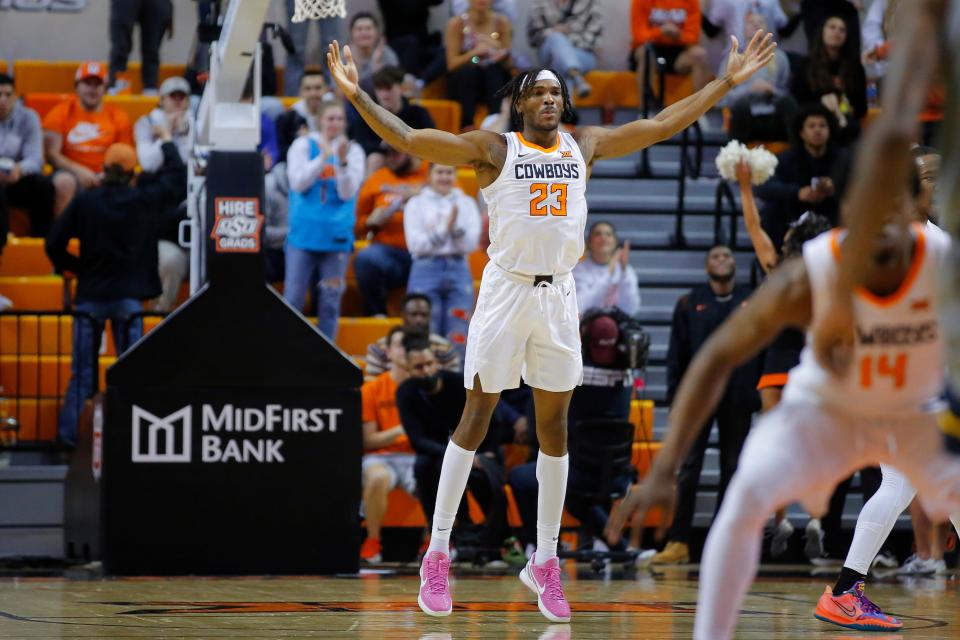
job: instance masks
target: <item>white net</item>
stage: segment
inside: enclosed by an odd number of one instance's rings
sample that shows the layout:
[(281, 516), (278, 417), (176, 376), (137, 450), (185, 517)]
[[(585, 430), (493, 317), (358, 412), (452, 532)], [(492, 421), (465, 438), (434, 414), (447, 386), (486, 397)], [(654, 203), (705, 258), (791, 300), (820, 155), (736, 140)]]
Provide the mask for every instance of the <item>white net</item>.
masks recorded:
[(330, 17), (338, 17), (342, 18), (346, 17), (345, 0), (295, 0), (295, 11), (292, 18), (293, 22), (302, 22), (309, 19), (320, 19)]

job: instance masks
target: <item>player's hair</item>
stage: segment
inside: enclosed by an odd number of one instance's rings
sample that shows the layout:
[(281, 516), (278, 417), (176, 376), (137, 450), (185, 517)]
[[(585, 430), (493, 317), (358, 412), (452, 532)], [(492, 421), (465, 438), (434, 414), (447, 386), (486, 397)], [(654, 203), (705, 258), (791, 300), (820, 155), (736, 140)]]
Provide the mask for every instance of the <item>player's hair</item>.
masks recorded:
[(705, 254), (705, 261), (709, 260), (710, 254), (716, 249), (721, 248), (726, 249), (733, 254), (734, 252), (732, 248), (729, 244), (722, 242), (716, 242), (709, 247)]
[[(911, 150), (912, 157), (916, 160), (929, 155), (940, 155), (940, 151), (934, 147), (921, 145), (916, 145)], [(1, 76), (0, 78), (0, 84), (3, 84)]]
[(0, 86), (14, 86), (14, 81), (13, 77), (9, 75), (4, 73), (0, 73)]
[(831, 229), (833, 225), (825, 216), (808, 211), (795, 221), (790, 224), (788, 231), (784, 238), (782, 248), (782, 258), (785, 259), (801, 255), (803, 243)]
[(368, 19), (372, 21), (378, 30), (381, 30), (381, 26), (380, 22), (374, 14), (370, 12), (366, 11), (360, 11), (353, 15), (350, 20), (349, 27), (352, 30), (356, 22), (362, 19)]
[(794, 144), (800, 144), (801, 140), (800, 135), (804, 127), (806, 120), (811, 117), (821, 117), (825, 119), (829, 130), (829, 138), (828, 143), (834, 143), (839, 130), (839, 124), (835, 116), (831, 111), (821, 104), (817, 103), (811, 103), (800, 107), (796, 112), (792, 121), (791, 133)]
[(519, 110), (520, 103), (528, 94), (534, 85), (537, 77), (541, 71), (550, 71), (556, 76), (560, 84), (562, 103), (560, 118), (562, 123), (572, 123), (577, 119), (573, 108), (568, 87), (561, 74), (551, 68), (535, 68), (517, 75), (499, 90), (496, 94), (498, 98), (511, 97), (510, 126), (510, 131), (523, 131), (523, 117)]
[(413, 301), (418, 300), (424, 301), (428, 306), (428, 307), (432, 307), (432, 303), (430, 299), (426, 294), (417, 292), (413, 292), (411, 293), (407, 293), (403, 299), (401, 307), (405, 309), (409, 302)]
[(375, 89), (389, 89), (396, 85), (402, 84), (405, 77), (405, 73), (403, 69), (395, 66), (384, 66), (372, 75), (371, 81)]

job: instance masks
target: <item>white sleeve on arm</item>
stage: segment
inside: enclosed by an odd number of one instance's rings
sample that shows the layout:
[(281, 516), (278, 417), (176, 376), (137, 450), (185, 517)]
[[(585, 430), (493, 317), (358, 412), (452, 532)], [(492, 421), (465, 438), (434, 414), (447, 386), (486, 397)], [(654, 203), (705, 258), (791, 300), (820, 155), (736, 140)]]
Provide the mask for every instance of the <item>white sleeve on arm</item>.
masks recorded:
[(426, 213), (427, 200), (418, 195), (411, 198), (405, 205), (403, 218), (404, 234), (408, 250), (415, 257), (431, 254), (436, 246), (434, 233), (425, 227), (427, 217)]
[(638, 278), (636, 272), (632, 266), (628, 265), (626, 269), (622, 271), (619, 294), (619, 302), (618, 306), (625, 312), (630, 315), (634, 315), (640, 309), (640, 300)]
[(337, 166), (337, 194), (343, 200), (348, 200), (356, 197), (363, 181), (365, 170), (365, 155), (360, 145), (352, 141), (348, 141), (347, 167)]
[(468, 254), (477, 249), (482, 226), (482, 221), (476, 200), (465, 194), (461, 194), (458, 200), (458, 218), (453, 230), (453, 243), (459, 253)]
[(582, 262), (574, 268), (573, 272), (576, 288), (577, 300), (581, 317), (586, 310), (593, 308), (602, 306), (602, 302), (606, 292), (606, 283), (598, 280), (594, 277), (594, 270), (584, 266), (587, 262)]
[(154, 137), (153, 126), (147, 115), (138, 119), (135, 125), (134, 132), (138, 161), (143, 172), (154, 172), (160, 169), (163, 163), (162, 141)]
[(322, 170), (324, 159), (321, 154), (312, 160), (309, 159), (309, 136), (300, 136), (290, 147), (287, 158), (287, 173), (290, 191), (305, 192), (311, 188), (316, 181)]
[(887, 3), (882, 0), (873, 0), (866, 14), (862, 27), (862, 48), (864, 52), (871, 51), (884, 42), (883, 25), (884, 14)]

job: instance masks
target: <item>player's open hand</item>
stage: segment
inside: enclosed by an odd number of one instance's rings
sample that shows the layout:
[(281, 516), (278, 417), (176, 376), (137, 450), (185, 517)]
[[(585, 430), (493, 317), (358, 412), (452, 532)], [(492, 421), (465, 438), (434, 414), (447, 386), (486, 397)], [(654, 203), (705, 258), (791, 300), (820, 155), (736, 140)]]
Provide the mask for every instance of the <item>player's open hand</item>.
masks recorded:
[(855, 324), (852, 295), (834, 295), (815, 311), (811, 329), (813, 337), (812, 346), (817, 362), (837, 377), (844, 377), (850, 369), (853, 351)]
[(759, 30), (751, 39), (743, 53), (739, 53), (739, 42), (735, 36), (731, 36), (731, 47), (726, 66), (726, 73), (735, 84), (743, 83), (759, 70), (769, 64), (773, 58), (777, 44), (773, 41), (771, 33), (762, 34)]
[(622, 537), (622, 530), (636, 513), (638, 521), (642, 523), (644, 515), (653, 508), (659, 507), (663, 514), (663, 519), (656, 531), (658, 541), (663, 538), (672, 519), (676, 501), (676, 487), (674, 474), (660, 469), (655, 462), (648, 475), (641, 484), (634, 486), (610, 514), (605, 530), (607, 540), (610, 545), (619, 544)]
[(347, 98), (352, 99), (359, 90), (359, 74), (351, 53), (349, 45), (344, 45), (342, 58), (338, 41), (334, 40), (329, 46), (327, 54), (327, 63), (332, 77)]

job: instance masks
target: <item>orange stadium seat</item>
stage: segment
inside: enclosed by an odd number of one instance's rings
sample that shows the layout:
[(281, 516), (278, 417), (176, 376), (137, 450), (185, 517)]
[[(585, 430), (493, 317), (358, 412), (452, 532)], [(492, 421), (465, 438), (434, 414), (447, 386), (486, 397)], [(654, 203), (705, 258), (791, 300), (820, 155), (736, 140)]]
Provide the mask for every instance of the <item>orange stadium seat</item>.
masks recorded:
[(61, 403), (60, 399), (26, 399), (0, 398), (0, 417), (15, 417), (19, 424), (18, 440), (25, 441), (53, 442), (56, 438), (58, 412)]
[(401, 320), (397, 318), (351, 318), (341, 317), (338, 324), (337, 345), (343, 352), (349, 355), (365, 355), (369, 344), (386, 335), (392, 326), (400, 324)]
[(475, 286), (478, 291), (479, 289), (479, 282), (487, 263), (489, 262), (489, 258), (485, 250), (479, 249), (469, 254), (468, 259), (471, 273), (475, 281)]
[(0, 73), (8, 73), (8, 65), (6, 61), (7, 60), (0, 60)]
[(4, 295), (12, 301), (16, 310), (44, 311), (57, 311), (63, 309), (64, 301), (64, 281), (60, 276), (49, 275), (45, 276), (10, 276), (0, 277), (0, 294)]
[(457, 170), (457, 184), (465, 194), (476, 197), (479, 192), (479, 187), (475, 170), (471, 167), (459, 167)]
[[(13, 66), (13, 72), (17, 92), (21, 95), (37, 92), (73, 92), (76, 69), (82, 61), (72, 60), (16, 60)], [(140, 63), (133, 62), (128, 65), (128, 70), (120, 76), (130, 82), (130, 93), (137, 94), (142, 92), (140, 69)], [(159, 76), (161, 82), (169, 77), (184, 76), (185, 65), (169, 64), (161, 64)]]
[(634, 426), (634, 442), (649, 442), (653, 441), (653, 430), (654, 402), (651, 400), (631, 400), (630, 421)]
[(451, 100), (437, 99), (418, 99), (411, 101), (425, 108), (429, 112), (435, 123), (437, 128), (446, 131), (456, 134), (460, 132), (461, 107), (459, 103)]

